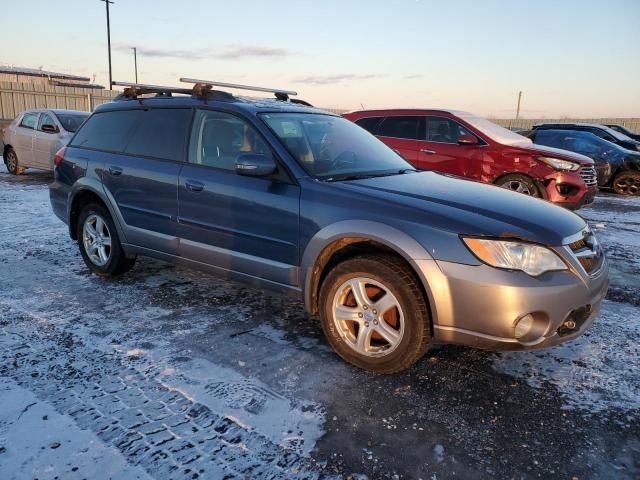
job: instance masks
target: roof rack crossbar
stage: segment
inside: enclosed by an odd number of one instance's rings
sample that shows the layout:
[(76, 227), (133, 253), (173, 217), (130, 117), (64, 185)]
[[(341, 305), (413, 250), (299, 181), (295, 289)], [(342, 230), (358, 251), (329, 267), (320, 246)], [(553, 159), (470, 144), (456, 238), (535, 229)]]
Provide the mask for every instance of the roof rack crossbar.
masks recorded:
[(172, 87), (153, 85), (114, 81), (113, 80), (112, 85), (125, 87), (124, 91), (122, 95), (127, 98), (136, 98), (140, 95), (152, 93), (161, 94), (165, 94), (178, 93), (190, 95), (194, 92), (190, 89), (178, 87)]
[(297, 95), (297, 92), (280, 89), (255, 86), (244, 85), (213, 81), (188, 78), (183, 77), (179, 80), (184, 83), (190, 83), (194, 84), (194, 90), (209, 89), (214, 86), (237, 89), (263, 92), (274, 93), (277, 99), (287, 101), (290, 95)]

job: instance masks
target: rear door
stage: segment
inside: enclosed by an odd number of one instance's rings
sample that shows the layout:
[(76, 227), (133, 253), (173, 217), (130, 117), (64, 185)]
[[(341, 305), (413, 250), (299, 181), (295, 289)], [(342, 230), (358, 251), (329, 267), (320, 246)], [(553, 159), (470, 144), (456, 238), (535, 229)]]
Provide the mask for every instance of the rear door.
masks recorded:
[(221, 272), (236, 272), (285, 285), (298, 285), (298, 234), (300, 189), (280, 166), (277, 173), (270, 177), (254, 177), (242, 176), (235, 173), (235, 162), (241, 154), (275, 155), (259, 133), (245, 120), (233, 114), (211, 110), (197, 110), (194, 119), (188, 159), (181, 172), (179, 183), (179, 207), (180, 251), (181, 256), (218, 267)]
[(426, 116), (425, 121), (426, 131), (424, 140), (419, 142), (419, 155), (417, 164), (419, 168), (441, 172), (469, 178), (480, 178), (483, 142), (479, 139), (480, 145), (459, 145), (458, 140), (463, 134), (478, 137), (459, 123), (447, 117), (435, 116)]
[[(52, 114), (45, 112), (41, 112), (37, 123), (37, 127), (33, 135), (33, 156), (34, 166), (42, 169), (49, 170), (53, 170), (53, 158), (61, 145), (60, 138), (61, 134), (59, 125)], [(52, 126), (57, 128), (58, 132), (46, 132), (42, 130), (44, 125)]]
[(377, 129), (377, 136), (387, 145), (398, 152), (407, 161), (415, 165), (419, 158), (419, 140), (423, 134), (424, 130), (424, 117), (416, 115), (417, 116), (390, 116), (383, 118)]
[(104, 162), (102, 177), (105, 192), (117, 206), (122, 218), (127, 243), (174, 255), (178, 254), (177, 215), (178, 211), (177, 188), (179, 173), (186, 154), (187, 135), (192, 115), (192, 109), (155, 108), (151, 109), (136, 109), (98, 113), (89, 119), (73, 140), (74, 146), (99, 149)]
[(20, 121), (15, 128), (12, 141), (12, 145), (17, 155), (19, 161), (22, 166), (31, 167), (35, 166), (34, 161), (33, 144), (35, 128), (37, 123), (38, 113), (32, 112), (31, 113), (27, 112), (22, 117)]

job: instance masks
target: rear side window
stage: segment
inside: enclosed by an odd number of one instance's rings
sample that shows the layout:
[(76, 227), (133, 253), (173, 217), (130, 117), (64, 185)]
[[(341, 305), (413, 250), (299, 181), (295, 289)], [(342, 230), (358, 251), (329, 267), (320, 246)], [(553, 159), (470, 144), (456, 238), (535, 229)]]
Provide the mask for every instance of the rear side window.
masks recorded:
[(541, 145), (558, 148), (562, 148), (563, 141), (566, 136), (565, 132), (560, 132), (548, 130), (541, 129), (536, 132), (535, 137), (535, 143)]
[(48, 125), (56, 127), (56, 123), (55, 122), (49, 114), (43, 113), (40, 116), (38, 123), (38, 130), (42, 132), (42, 128), (44, 125)]
[(355, 121), (356, 124), (373, 134), (376, 134), (378, 124), (379, 124), (382, 117), (367, 117), (365, 118), (361, 118)]
[(475, 135), (458, 123), (448, 118), (442, 117), (427, 117), (427, 141), (442, 143), (458, 144), (458, 141), (461, 136), (472, 136), (477, 138)]
[(125, 147), (124, 153), (177, 161), (183, 161), (185, 154), (186, 140), (191, 118), (191, 109), (153, 109), (146, 111), (141, 111), (138, 125)]
[(117, 111), (97, 113), (90, 117), (84, 124), (73, 139), (70, 146), (89, 148), (121, 153), (124, 150), (134, 130), (138, 123), (143, 112), (140, 110), (129, 110), (125, 111)]
[(36, 119), (36, 114), (28, 113), (23, 116), (23, 117), (20, 123), (20, 127), (32, 129), (35, 129)]
[(378, 130), (378, 135), (383, 136), (404, 139), (410, 139), (414, 140), (418, 139), (422, 140), (425, 138), (421, 134), (425, 128), (421, 128), (422, 122), (422, 117), (418, 116), (398, 116), (396, 117), (386, 117), (382, 122)]

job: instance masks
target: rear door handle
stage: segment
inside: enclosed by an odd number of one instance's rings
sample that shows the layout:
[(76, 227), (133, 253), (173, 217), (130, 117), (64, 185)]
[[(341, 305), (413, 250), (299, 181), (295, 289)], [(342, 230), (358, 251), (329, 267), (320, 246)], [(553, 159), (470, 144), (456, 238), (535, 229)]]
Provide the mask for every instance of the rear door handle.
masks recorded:
[(420, 149), (420, 152), (427, 154), (436, 154), (436, 151), (425, 149)]
[(118, 176), (122, 174), (123, 171), (122, 168), (115, 166), (110, 166), (109, 169), (108, 168), (110, 174), (114, 176)]
[(204, 184), (200, 182), (192, 180), (187, 180), (185, 184), (187, 189), (193, 192), (199, 192), (203, 190), (204, 188)]

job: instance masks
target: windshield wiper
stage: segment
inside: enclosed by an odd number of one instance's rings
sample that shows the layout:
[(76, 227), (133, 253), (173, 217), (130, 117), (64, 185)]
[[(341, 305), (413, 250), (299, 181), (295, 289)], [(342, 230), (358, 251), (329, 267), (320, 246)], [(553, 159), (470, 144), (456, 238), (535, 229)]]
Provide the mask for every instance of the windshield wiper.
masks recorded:
[(396, 175), (417, 172), (419, 171), (410, 167), (405, 169), (396, 170), (389, 172), (372, 173), (354, 174), (346, 174), (346, 175), (330, 177), (323, 180), (328, 182), (343, 181), (358, 180), (379, 177), (392, 176)]

